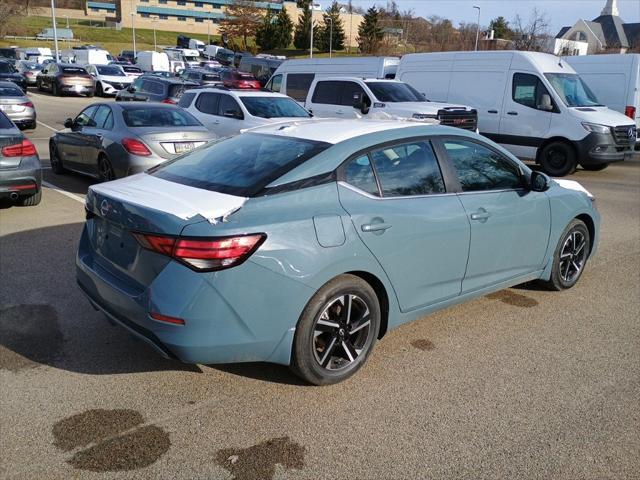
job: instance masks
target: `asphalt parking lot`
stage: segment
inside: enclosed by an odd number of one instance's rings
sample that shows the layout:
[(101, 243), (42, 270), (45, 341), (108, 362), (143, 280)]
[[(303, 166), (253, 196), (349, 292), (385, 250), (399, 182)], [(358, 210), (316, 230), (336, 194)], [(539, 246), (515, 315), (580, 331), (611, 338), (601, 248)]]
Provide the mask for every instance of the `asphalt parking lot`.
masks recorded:
[[(84, 218), (83, 197), (92, 180), (76, 175), (57, 176), (45, 169), (43, 201), (35, 208), (0, 208), (0, 477), (22, 479), (113, 478), (238, 479), (379, 479), (477, 478), (639, 479), (640, 457), (640, 158), (597, 172), (578, 171), (571, 176), (595, 194), (602, 217), (600, 250), (575, 288), (558, 294), (527, 286), (506, 290), (438, 313), (390, 332), (376, 347), (366, 366), (352, 380), (330, 387), (304, 386), (284, 367), (261, 364), (190, 366), (165, 360), (94, 311), (75, 284), (74, 256)], [(26, 132), (36, 145), (44, 166), (48, 167), (48, 137), (86, 104), (102, 99), (60, 98), (30, 92), (38, 112), (38, 129)]]

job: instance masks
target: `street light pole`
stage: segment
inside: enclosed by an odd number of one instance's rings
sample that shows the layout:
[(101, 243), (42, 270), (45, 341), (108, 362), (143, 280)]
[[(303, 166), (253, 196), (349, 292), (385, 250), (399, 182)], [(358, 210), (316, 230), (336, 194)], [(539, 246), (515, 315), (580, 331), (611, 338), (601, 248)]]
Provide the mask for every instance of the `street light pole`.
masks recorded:
[(328, 17), (331, 23), (330, 26), (330, 38), (329, 53), (331, 59), (332, 57), (332, 48), (333, 24), (333, 19), (332, 17)]
[(133, 10), (133, 0), (131, 0), (130, 4), (131, 6), (131, 13), (130, 11), (131, 17), (132, 29), (133, 49), (134, 57), (135, 59), (137, 53), (136, 50), (135, 26), (135, 13)]
[(480, 28), (480, 14), (481, 10), (479, 6), (473, 6), (473, 8), (478, 10), (477, 24), (477, 28), (475, 46), (475, 51), (479, 50), (478, 49), (478, 45)]
[(209, 45), (211, 44), (210, 39), (210, 27), (211, 19), (209, 18), (207, 18), (207, 40), (208, 38), (207, 44)]
[(309, 6), (309, 7), (311, 11), (311, 16), (310, 23), (311, 21), (310, 30), (310, 58), (313, 58), (313, 53), (314, 35), (313, 14), (313, 1), (312, 1)]
[(156, 31), (156, 23), (158, 19), (158, 17), (153, 17), (152, 20), (153, 28), (154, 46), (154, 51), (157, 51)]
[(55, 0), (51, 0), (51, 7), (52, 17), (53, 27), (54, 39), (55, 57), (55, 61), (58, 62), (60, 61), (59, 55), (58, 42), (55, 11)]

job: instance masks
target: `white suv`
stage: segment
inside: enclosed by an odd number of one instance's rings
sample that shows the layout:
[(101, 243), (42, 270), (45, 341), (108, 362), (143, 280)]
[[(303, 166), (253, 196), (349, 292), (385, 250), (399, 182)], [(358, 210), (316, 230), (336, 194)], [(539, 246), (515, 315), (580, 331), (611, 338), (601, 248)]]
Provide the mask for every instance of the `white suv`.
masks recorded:
[(95, 92), (97, 96), (114, 96), (121, 90), (125, 89), (130, 86), (133, 80), (124, 71), (120, 65), (100, 65), (88, 64), (84, 67), (90, 75), (95, 79), (96, 85), (96, 90)]
[(294, 119), (309, 119), (312, 115), (294, 100), (286, 95), (265, 91), (232, 90), (225, 87), (194, 88), (184, 92), (178, 105), (184, 108), (199, 120), (211, 131), (221, 137), (239, 134), (243, 130), (272, 123)]

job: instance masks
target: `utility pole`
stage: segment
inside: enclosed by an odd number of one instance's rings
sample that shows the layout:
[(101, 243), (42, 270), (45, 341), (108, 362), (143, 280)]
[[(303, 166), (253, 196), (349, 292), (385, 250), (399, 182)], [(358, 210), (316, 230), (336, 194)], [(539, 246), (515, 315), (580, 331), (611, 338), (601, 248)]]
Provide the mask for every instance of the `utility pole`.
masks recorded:
[(333, 30), (333, 19), (330, 15), (330, 17), (328, 17), (331, 23), (330, 26), (330, 43), (329, 48), (330, 46), (329, 53), (331, 59), (332, 57), (332, 46), (333, 40), (332, 42)]
[(473, 6), (473, 8), (478, 10), (477, 24), (477, 28), (475, 46), (475, 51), (479, 50), (478, 49), (478, 45), (480, 28), (480, 14), (481, 10), (479, 6)]
[(210, 39), (210, 27), (211, 19), (209, 18), (207, 18), (207, 44), (209, 45), (211, 44)]
[(59, 55), (58, 42), (55, 11), (55, 0), (51, 0), (52, 21), (53, 23), (54, 42), (55, 54), (55, 61), (58, 62), (60, 61)]
[(313, 52), (314, 36), (314, 32), (313, 11), (313, 1), (312, 1), (309, 6), (309, 7), (311, 11), (310, 22), (311, 22), (310, 29), (310, 58), (313, 58)]

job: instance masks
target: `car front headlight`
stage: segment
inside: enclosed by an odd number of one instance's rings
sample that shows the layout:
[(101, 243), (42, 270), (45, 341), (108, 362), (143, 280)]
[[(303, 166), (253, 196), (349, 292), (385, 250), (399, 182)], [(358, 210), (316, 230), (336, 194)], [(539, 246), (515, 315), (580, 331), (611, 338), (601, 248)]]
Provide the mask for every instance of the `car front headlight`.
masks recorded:
[(606, 134), (611, 133), (611, 129), (609, 126), (603, 125), (584, 122), (583, 121), (582, 125), (585, 129), (586, 130), (590, 132), (602, 134)]

